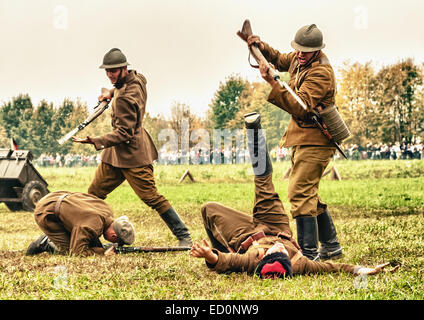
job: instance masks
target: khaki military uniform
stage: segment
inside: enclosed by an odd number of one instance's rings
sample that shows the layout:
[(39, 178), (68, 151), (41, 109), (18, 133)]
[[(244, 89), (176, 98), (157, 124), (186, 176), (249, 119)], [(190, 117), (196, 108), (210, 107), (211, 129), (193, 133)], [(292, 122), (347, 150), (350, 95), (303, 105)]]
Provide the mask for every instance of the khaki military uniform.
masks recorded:
[[(312, 261), (305, 257), (297, 247), (293, 239), (289, 224), (289, 219), (278, 196), (275, 192), (271, 174), (264, 177), (255, 177), (255, 204), (252, 216), (214, 202), (207, 203), (202, 208), (202, 215), (205, 228), (208, 234), (213, 236), (222, 246), (227, 248), (229, 252), (221, 252), (214, 247), (213, 251), (219, 256), (216, 265), (206, 264), (210, 269), (220, 273), (229, 272), (245, 272), (253, 274), (264, 253), (277, 242), (284, 243), (292, 263), (293, 274), (323, 273), (343, 271), (353, 273), (357, 271), (359, 267), (354, 265)], [(241, 248), (243, 243), (251, 236), (255, 236), (259, 232), (264, 232), (266, 236), (252, 242), (245, 252)]]
[[(85, 256), (96, 254), (102, 255), (105, 252), (99, 239), (114, 220), (112, 210), (106, 202), (90, 194), (75, 192), (61, 191), (57, 191), (48, 194), (37, 203), (34, 213), (35, 221), (44, 233), (58, 248), (60, 253), (64, 254), (67, 253)], [(55, 206), (60, 197), (65, 194), (69, 194), (60, 202), (60, 207)]]
[(289, 85), (307, 106), (307, 112), (286, 89), (278, 84), (273, 87), (268, 98), (269, 102), (291, 114), (288, 128), (283, 137), (280, 146), (292, 147), (291, 158), (292, 164), (288, 194), (291, 205), (291, 213), (294, 218), (301, 215), (308, 216), (316, 216), (324, 211), (326, 204), (320, 201), (318, 194), (318, 188), (321, 177), (336, 149), (330, 145), (329, 141), (313, 123), (309, 118), (309, 112), (318, 106), (324, 109), (335, 104), (336, 83), (334, 72), (325, 54), (321, 51), (317, 51), (316, 56), (305, 66), (299, 66), (295, 52), (285, 54), (271, 48), (268, 44), (264, 43), (263, 56), (275, 66), (278, 71), (290, 73)]
[(157, 150), (149, 134), (142, 125), (147, 97), (146, 84), (146, 78), (134, 70), (130, 70), (121, 87), (114, 90), (111, 115), (113, 128), (112, 132), (100, 137), (91, 138), (95, 144), (96, 150), (103, 150), (101, 157), (101, 163), (98, 167), (93, 181), (88, 190), (89, 193), (103, 199), (126, 179), (140, 199), (153, 209), (157, 210), (161, 214), (172, 207), (166, 198), (157, 192), (154, 179), (152, 162), (158, 159)]

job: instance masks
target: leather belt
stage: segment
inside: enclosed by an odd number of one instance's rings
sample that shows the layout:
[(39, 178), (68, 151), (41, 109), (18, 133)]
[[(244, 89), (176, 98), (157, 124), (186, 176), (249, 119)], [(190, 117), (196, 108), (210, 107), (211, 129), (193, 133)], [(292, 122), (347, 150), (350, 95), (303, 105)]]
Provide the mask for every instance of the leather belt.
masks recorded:
[(244, 241), (241, 244), (238, 250), (238, 253), (245, 253), (248, 249), (253, 243), (253, 242), (265, 237), (266, 236), (264, 232), (262, 231), (260, 232), (258, 232), (250, 236)]
[[(242, 254), (246, 252), (253, 243), (266, 236), (264, 232), (262, 231), (249, 236), (245, 241), (244, 240), (241, 244), (237, 252)], [(278, 232), (277, 237), (288, 240), (295, 246), (298, 251), (295, 256), (292, 257), (292, 264), (294, 264), (302, 255), (303, 257), (302, 251), (299, 245), (295, 239), (289, 233), (285, 232)]]
[(65, 197), (69, 195), (69, 194), (66, 193), (66, 194), (61, 195), (56, 202), (54, 210), (54, 215), (58, 218), (59, 218), (60, 208), (62, 202)]
[(282, 231), (277, 234), (278, 237), (288, 240), (300, 251), (302, 251), (299, 245), (295, 239), (289, 233)]

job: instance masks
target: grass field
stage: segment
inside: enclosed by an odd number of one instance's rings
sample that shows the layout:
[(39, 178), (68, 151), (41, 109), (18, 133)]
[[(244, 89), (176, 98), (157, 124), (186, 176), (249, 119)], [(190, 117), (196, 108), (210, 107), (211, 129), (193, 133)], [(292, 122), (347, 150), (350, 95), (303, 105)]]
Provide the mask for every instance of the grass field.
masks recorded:
[[(0, 204), (0, 299), (135, 299), (139, 300), (160, 299), (184, 300), (245, 299), (274, 300), (297, 299), (349, 300), (424, 299), (424, 161), (409, 161), (345, 161), (333, 162), (342, 177), (341, 181), (331, 180), (330, 175), (323, 178), (320, 187), (321, 198), (329, 205), (345, 253), (340, 262), (372, 266), (386, 261), (402, 266), (396, 274), (386, 273), (367, 278), (361, 283), (350, 274), (327, 274), (295, 277), (284, 281), (261, 280), (242, 274), (221, 275), (208, 271), (201, 259), (191, 258), (187, 252), (134, 254), (109, 257), (93, 257), (83, 258), (45, 254), (35, 257), (25, 257), (26, 246), (41, 233), (30, 212), (10, 212), (4, 204)], [(253, 204), (253, 179), (248, 165), (158, 166), (154, 167), (157, 187), (170, 201), (188, 226), (195, 241), (206, 238), (200, 215), (200, 206), (209, 201), (217, 201), (245, 212), (251, 212)], [(126, 215), (134, 222), (136, 230), (136, 245), (175, 245), (176, 241), (158, 215), (138, 199), (128, 184), (124, 183), (105, 200), (114, 208), (115, 216)], [(48, 182), (50, 191), (63, 190), (86, 192), (96, 168), (37, 168)], [(287, 211), (291, 208), (287, 198), (287, 180), (282, 179), (290, 163), (274, 163), (274, 183)], [(196, 180), (195, 184), (187, 180), (179, 185), (178, 180), (188, 167)], [(296, 226), (292, 220), (291, 227), (295, 234)]]

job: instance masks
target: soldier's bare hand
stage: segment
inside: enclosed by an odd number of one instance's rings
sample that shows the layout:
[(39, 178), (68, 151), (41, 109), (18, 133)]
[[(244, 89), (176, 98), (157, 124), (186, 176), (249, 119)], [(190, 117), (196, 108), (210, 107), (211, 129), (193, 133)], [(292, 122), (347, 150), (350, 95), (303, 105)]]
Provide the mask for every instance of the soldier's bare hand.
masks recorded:
[(264, 61), (260, 61), (259, 63), (259, 67), (260, 73), (263, 79), (269, 83), (272, 87), (277, 81), (273, 78), (273, 74), (275, 73), (275, 68), (272, 64), (263, 62)]
[(249, 47), (255, 44), (258, 46), (259, 50), (264, 50), (264, 45), (260, 39), (260, 37), (256, 35), (251, 35), (247, 38), (247, 42), (248, 46)]
[(99, 96), (98, 99), (100, 101), (108, 101), (112, 99), (112, 95), (111, 95), (110, 91), (104, 91), (106, 92), (102, 93), (103, 94)]
[(205, 258), (206, 261), (211, 264), (215, 264), (218, 260), (218, 256), (213, 252), (208, 242), (204, 239), (202, 243), (198, 243), (193, 245), (190, 252), (190, 255), (197, 258)]
[[(384, 271), (387, 271), (383, 269), (389, 265), (390, 265), (390, 262), (388, 262), (375, 266), (377, 267), (372, 268), (368, 268), (364, 267), (359, 269), (358, 271), (358, 275), (374, 275)], [(398, 265), (388, 271), (392, 273), (398, 270), (400, 266)]]
[(89, 144), (93, 144), (94, 146), (94, 143), (90, 137), (88, 135), (85, 139), (76, 137), (77, 136), (72, 136), (72, 141), (78, 143)]
[(106, 250), (104, 254), (105, 256), (109, 256), (114, 255), (116, 254), (114, 246), (112, 246)]

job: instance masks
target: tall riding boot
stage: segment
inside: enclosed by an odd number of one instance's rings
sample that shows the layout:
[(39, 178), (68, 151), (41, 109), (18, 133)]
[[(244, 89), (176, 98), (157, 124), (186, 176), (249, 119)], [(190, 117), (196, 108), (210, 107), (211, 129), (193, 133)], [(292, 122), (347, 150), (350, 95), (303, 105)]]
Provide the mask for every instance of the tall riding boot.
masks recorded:
[(45, 252), (53, 253), (58, 252), (57, 248), (54, 244), (46, 235), (42, 234), (43, 235), (39, 236), (36, 240), (31, 243), (26, 252), (26, 255), (29, 256), (40, 254), (40, 253)]
[(321, 260), (336, 259), (341, 258), (342, 254), (342, 248), (339, 243), (336, 230), (329, 212), (326, 208), (323, 213), (317, 216), (319, 240), (321, 243), (321, 247), (319, 251), (319, 256)]
[(305, 256), (309, 259), (314, 261), (319, 260), (318, 249), (318, 226), (316, 217), (308, 216), (297, 216), (296, 219), (297, 233), (298, 243), (302, 250), (304, 256)]
[(160, 215), (163, 220), (167, 225), (171, 231), (176, 237), (179, 241), (178, 247), (191, 247), (193, 243), (189, 233), (188, 229), (184, 223), (179, 216), (172, 207), (168, 210)]
[(252, 165), (255, 176), (266, 176), (272, 173), (272, 164), (269, 156), (265, 137), (260, 125), (261, 118), (259, 113), (254, 112), (244, 115), (245, 122), (245, 126), (247, 130), (247, 144)]
[(212, 247), (220, 251), (221, 252), (227, 253), (229, 252), (228, 248), (227, 248), (220, 242), (215, 238), (213, 234), (210, 230), (206, 229), (206, 232), (212, 245)]

